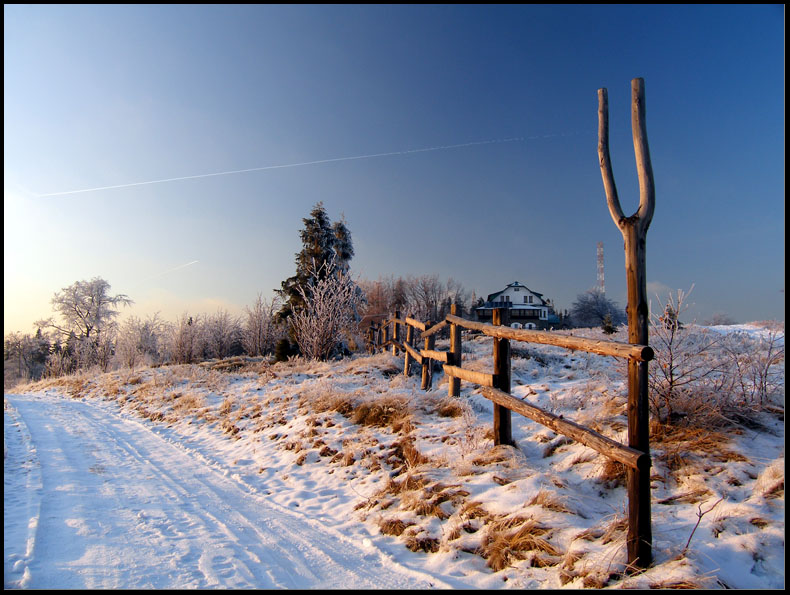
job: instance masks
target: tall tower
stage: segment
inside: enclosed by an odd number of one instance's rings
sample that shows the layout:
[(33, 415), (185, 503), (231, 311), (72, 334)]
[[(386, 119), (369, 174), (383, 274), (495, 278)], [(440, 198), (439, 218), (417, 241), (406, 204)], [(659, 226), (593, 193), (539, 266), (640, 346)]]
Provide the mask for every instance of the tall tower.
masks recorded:
[(599, 291), (603, 294), (605, 294), (604, 271), (604, 265), (603, 242), (598, 241), (597, 246), (597, 278)]

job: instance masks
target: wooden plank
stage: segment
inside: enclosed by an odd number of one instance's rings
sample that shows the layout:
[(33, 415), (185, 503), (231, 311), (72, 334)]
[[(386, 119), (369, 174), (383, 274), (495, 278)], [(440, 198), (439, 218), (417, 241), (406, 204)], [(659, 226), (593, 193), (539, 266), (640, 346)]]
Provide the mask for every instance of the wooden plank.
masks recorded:
[[(422, 364), (423, 362), (423, 356), (413, 348), (407, 343), (403, 343), (403, 347), (409, 356), (406, 357), (410, 357), (417, 361), (417, 363)], [(406, 365), (408, 367), (408, 359)]]
[(404, 322), (406, 324), (416, 328), (421, 331), (425, 331), (427, 326), (423, 323), (411, 317), (407, 317)]
[(420, 352), (424, 358), (428, 358), (445, 363), (449, 362), (448, 361), (448, 353), (440, 351), (424, 349)]
[(447, 315), (446, 320), (464, 328), (480, 331), (484, 334), (497, 338), (551, 345), (576, 350), (630, 359), (637, 361), (648, 361), (652, 359), (654, 354), (652, 348), (647, 345), (622, 343), (613, 341), (601, 341), (579, 337), (560, 335), (547, 331), (540, 331), (524, 329), (515, 329), (508, 327), (496, 327), (489, 324), (466, 320), (452, 315)]
[(476, 371), (461, 368), (456, 366), (448, 365), (444, 365), (443, 368), (446, 374), (449, 376), (488, 387), (494, 387), (494, 375)]
[(492, 387), (482, 387), (481, 393), (494, 402), (552, 429), (556, 432), (569, 437), (633, 469), (638, 469), (648, 472), (650, 465), (650, 459), (647, 454), (619, 443), (590, 429), (555, 415)]
[(437, 324), (421, 333), (421, 338), (425, 338), (435, 334), (437, 332), (443, 328), (448, 325), (447, 319), (446, 319), (437, 323)]
[(383, 344), (379, 346), (382, 348), (387, 348), (385, 347), (392, 346), (394, 350), (395, 348), (399, 349), (404, 350), (403, 344), (398, 341), (391, 339), (386, 340)]

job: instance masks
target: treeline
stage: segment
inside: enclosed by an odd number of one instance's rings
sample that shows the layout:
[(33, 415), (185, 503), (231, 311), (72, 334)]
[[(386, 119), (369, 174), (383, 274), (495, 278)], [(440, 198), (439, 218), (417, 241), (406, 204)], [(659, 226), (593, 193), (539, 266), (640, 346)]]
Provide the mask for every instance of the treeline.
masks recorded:
[[(9, 387), (18, 382), (70, 374), (91, 368), (106, 371), (113, 369), (172, 364), (187, 364), (242, 355), (254, 357), (265, 356), (280, 359), (299, 354), (315, 357), (331, 354), (334, 343), (328, 346), (329, 353), (311, 352), (304, 334), (319, 335), (321, 329), (305, 329), (297, 324), (301, 319), (296, 315), (282, 317), (284, 300), (277, 296), (266, 300), (260, 293), (255, 303), (246, 307), (243, 315), (234, 315), (222, 308), (211, 314), (186, 312), (172, 322), (156, 314), (142, 318), (132, 314), (119, 323), (120, 307), (133, 304), (129, 297), (110, 295), (110, 284), (99, 277), (88, 281), (80, 281), (56, 293), (52, 301), (59, 318), (38, 321), (35, 334), (12, 332), (4, 337), (4, 384)], [(453, 279), (444, 281), (435, 276), (381, 278), (375, 281), (359, 280), (356, 284), (356, 299), (349, 300), (356, 309), (356, 315), (349, 318), (333, 339), (345, 354), (362, 348), (360, 324), (365, 325), (365, 315), (387, 314), (399, 310), (423, 319), (438, 320), (449, 312), (450, 303), (459, 303), (469, 313), (475, 298)], [(325, 295), (313, 292), (311, 305), (325, 300)], [(325, 314), (319, 317), (325, 321), (332, 316)]]
[[(91, 368), (107, 371), (115, 368), (159, 365), (171, 363), (195, 363), (211, 359), (242, 355), (259, 356), (273, 353), (276, 343), (287, 335), (286, 325), (275, 317), (279, 304), (278, 299), (266, 300), (259, 295), (257, 301), (239, 317), (219, 308), (214, 314), (183, 314), (174, 322), (163, 320), (158, 313), (144, 318), (130, 316), (118, 325), (112, 316), (94, 312), (90, 329), (75, 327), (58, 327), (49, 321), (39, 321), (39, 327), (33, 335), (16, 332), (8, 334), (4, 339), (4, 385), (9, 386), (20, 380), (35, 380), (45, 377), (60, 376)], [(98, 311), (110, 312), (107, 300), (100, 298)], [(77, 284), (97, 285), (101, 278)]]
[(437, 321), (449, 314), (451, 304), (458, 304), (466, 315), (470, 314), (478, 301), (474, 294), (464, 289), (461, 284), (451, 278), (445, 281), (441, 280), (438, 275), (424, 275), (423, 276), (395, 277), (391, 276), (372, 281), (363, 279), (358, 283), (366, 298), (363, 313), (368, 316), (387, 315), (400, 311), (404, 316), (411, 315), (422, 321), (427, 320)]

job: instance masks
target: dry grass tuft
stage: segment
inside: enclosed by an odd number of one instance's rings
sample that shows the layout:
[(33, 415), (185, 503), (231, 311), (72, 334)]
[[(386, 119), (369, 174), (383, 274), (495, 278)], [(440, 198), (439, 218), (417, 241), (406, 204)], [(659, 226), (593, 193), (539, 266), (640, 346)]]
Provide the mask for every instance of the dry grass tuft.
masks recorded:
[(428, 484), (428, 480), (423, 475), (408, 473), (403, 480), (398, 481), (393, 478), (390, 479), (387, 486), (382, 491), (380, 495), (382, 496), (388, 494), (397, 495), (407, 491), (419, 490)]
[(412, 422), (412, 411), (407, 399), (400, 397), (390, 397), (378, 398), (374, 401), (365, 401), (356, 406), (351, 417), (352, 422), (359, 425), (365, 425), (377, 427), (389, 427), (396, 433), (403, 431), (409, 432), (413, 427)]
[(438, 552), (440, 545), (440, 540), (420, 533), (412, 529), (410, 529), (406, 534), (405, 544), (408, 549), (414, 552), (421, 551), (428, 553)]
[(754, 493), (768, 500), (779, 499), (784, 499), (784, 456), (776, 460), (761, 473), (755, 482)]
[(565, 436), (560, 436), (548, 444), (543, 453), (543, 458), (547, 458), (553, 455), (557, 449), (563, 446), (573, 443), (573, 440)]
[(483, 466), (510, 461), (513, 456), (513, 451), (511, 446), (499, 445), (472, 459), (472, 463), (479, 466)]
[(725, 447), (730, 441), (728, 436), (720, 432), (700, 428), (668, 425), (654, 421), (651, 425), (651, 439), (655, 447), (655, 458), (666, 465), (670, 471), (676, 472), (684, 468), (692, 468), (703, 459), (712, 460), (723, 463), (730, 462), (748, 462), (745, 456)]
[(574, 514), (562, 501), (562, 500), (556, 493), (541, 489), (532, 499), (529, 503), (529, 505), (537, 505), (548, 510), (556, 512)]
[(174, 395), (175, 398), (173, 407), (173, 411), (181, 415), (185, 415), (195, 410), (204, 406), (204, 401), (202, 396), (190, 392), (179, 396)]
[(442, 417), (449, 417), (454, 418), (463, 416), (468, 406), (455, 397), (444, 396), (436, 405), (435, 412)]
[(532, 557), (532, 564), (554, 565), (559, 564), (561, 552), (543, 537), (549, 530), (532, 519), (512, 518), (492, 522), (489, 526), (479, 549), (480, 555), (487, 560), (487, 565), (494, 571), (502, 570), (517, 561), (527, 559), (529, 552), (535, 552), (539, 554)]
[(393, 518), (388, 519), (382, 519), (378, 525), (381, 533), (387, 535), (400, 536), (409, 527), (415, 524), (412, 522), (405, 522), (399, 519)]
[(234, 404), (234, 400), (232, 397), (228, 397), (223, 400), (218, 412), (221, 416), (226, 416), (230, 414), (233, 408)]
[(602, 543), (607, 544), (622, 536), (627, 532), (628, 526), (628, 517), (616, 517), (605, 530), (602, 535)]
[(702, 589), (707, 588), (703, 585), (687, 579), (681, 580), (669, 580), (651, 583), (650, 582), (649, 589)]
[(394, 443), (393, 448), (385, 460), (394, 468), (400, 466), (407, 468), (413, 468), (421, 464), (425, 463), (428, 459), (422, 455), (416, 447), (412, 436), (406, 436)]
[(600, 472), (596, 479), (608, 488), (612, 489), (619, 486), (625, 486), (627, 481), (627, 469), (625, 465), (607, 457), (603, 463)]

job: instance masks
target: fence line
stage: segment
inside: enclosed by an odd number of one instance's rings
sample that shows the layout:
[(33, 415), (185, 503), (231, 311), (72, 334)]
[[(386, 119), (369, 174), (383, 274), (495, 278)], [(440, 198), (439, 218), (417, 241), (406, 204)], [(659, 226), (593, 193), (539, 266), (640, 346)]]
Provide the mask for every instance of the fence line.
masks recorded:
[[(422, 390), (430, 389), (432, 382), (432, 361), (441, 361), (448, 380), (448, 395), (459, 396), (461, 380), (480, 385), (482, 394), (494, 403), (494, 444), (512, 444), (510, 414), (514, 411), (577, 441), (626, 466), (629, 507), (627, 546), (628, 565), (632, 568), (648, 566), (652, 559), (652, 538), (650, 504), (650, 463), (647, 364), (655, 356), (648, 344), (648, 333), (645, 261), (646, 234), (654, 211), (654, 186), (645, 126), (644, 81), (637, 77), (631, 81), (633, 139), (640, 185), (640, 207), (634, 215), (626, 217), (622, 211), (613, 178), (608, 145), (608, 97), (606, 88), (598, 91), (599, 161), (610, 214), (623, 235), (624, 241), (628, 303), (628, 343), (595, 340), (554, 334), (550, 332), (509, 328), (507, 324), (508, 310), (495, 307), (491, 324), (467, 320), (459, 317), (456, 304), (451, 305), (451, 313), (435, 324), (430, 321), (421, 322), (410, 316), (402, 318), (398, 311), (377, 329), (372, 326), (368, 335), (370, 349), (391, 347), (394, 356), (399, 348), (405, 354), (404, 374), (408, 376), (411, 360), (422, 365)], [(510, 340), (550, 345), (602, 355), (624, 358), (628, 361), (628, 445), (621, 444), (585, 427), (559, 417), (510, 395), (511, 367)], [(493, 375), (462, 368), (461, 357), (461, 329), (477, 331), (493, 338)], [(435, 351), (435, 333), (448, 326), (450, 331), (449, 351)], [(412, 343), (421, 339), (425, 347), (418, 351)], [(405, 337), (401, 341), (400, 326), (406, 327)]]

